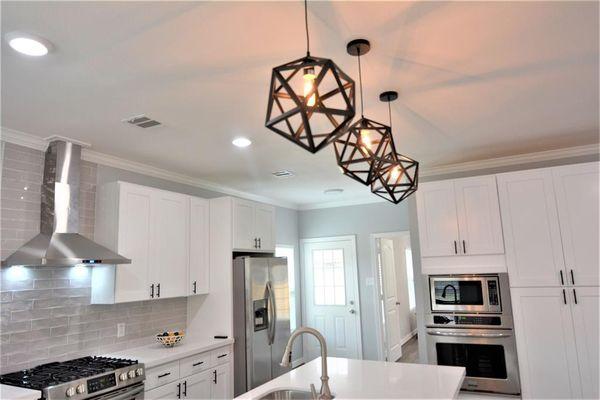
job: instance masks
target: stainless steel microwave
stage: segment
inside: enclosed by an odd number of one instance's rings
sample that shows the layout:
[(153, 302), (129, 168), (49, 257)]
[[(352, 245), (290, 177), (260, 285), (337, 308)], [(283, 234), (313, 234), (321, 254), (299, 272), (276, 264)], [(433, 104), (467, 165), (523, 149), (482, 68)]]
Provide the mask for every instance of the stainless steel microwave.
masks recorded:
[(502, 312), (500, 280), (498, 275), (434, 275), (429, 277), (431, 300), (431, 312), (439, 312), (498, 313)]

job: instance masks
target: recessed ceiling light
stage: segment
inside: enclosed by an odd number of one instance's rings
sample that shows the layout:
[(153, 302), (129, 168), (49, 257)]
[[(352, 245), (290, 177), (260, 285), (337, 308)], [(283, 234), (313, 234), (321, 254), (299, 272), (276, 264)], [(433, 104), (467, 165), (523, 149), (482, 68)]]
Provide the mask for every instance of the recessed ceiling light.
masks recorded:
[(247, 147), (253, 143), (248, 138), (242, 137), (238, 137), (233, 140), (232, 143), (234, 146), (242, 148)]
[(324, 191), (324, 194), (329, 195), (338, 195), (342, 193), (343, 193), (344, 190), (339, 188), (335, 188), (337, 189), (328, 189)]
[(53, 48), (52, 44), (46, 39), (30, 34), (19, 32), (10, 32), (5, 35), (6, 40), (12, 49), (20, 53), (31, 56), (44, 56)]

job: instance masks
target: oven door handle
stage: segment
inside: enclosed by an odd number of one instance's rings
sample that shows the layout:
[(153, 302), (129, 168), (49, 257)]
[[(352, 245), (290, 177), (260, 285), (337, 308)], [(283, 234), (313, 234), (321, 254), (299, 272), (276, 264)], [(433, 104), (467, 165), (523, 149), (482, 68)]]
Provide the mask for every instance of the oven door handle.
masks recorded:
[(458, 337), (481, 338), (498, 338), (509, 337), (513, 335), (509, 333), (459, 333), (454, 332), (432, 331), (427, 331), (428, 334), (432, 336)]
[(144, 383), (136, 385), (130, 387), (121, 389), (116, 391), (105, 393), (97, 397), (93, 397), (94, 400), (123, 400), (142, 399), (144, 394)]

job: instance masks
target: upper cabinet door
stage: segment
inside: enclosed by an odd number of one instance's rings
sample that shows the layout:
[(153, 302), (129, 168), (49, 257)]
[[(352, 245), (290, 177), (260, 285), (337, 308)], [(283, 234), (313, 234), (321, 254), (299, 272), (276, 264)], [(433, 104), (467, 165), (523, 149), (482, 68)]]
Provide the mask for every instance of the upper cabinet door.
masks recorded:
[(515, 287), (524, 286), (556, 286), (561, 285), (561, 272), (564, 268), (564, 264), (558, 220), (553, 187), (553, 179), (551, 169), (538, 169), (497, 175), (500, 205), (506, 252), (506, 259), (511, 286)]
[(188, 293), (190, 295), (209, 293), (209, 202), (204, 199), (193, 197), (190, 200), (190, 251), (189, 270)]
[(569, 276), (569, 284), (581, 285), (597, 286), (599, 282), (600, 264), (598, 246), (600, 240), (598, 223), (600, 219), (599, 210), (599, 164), (594, 162), (553, 168), (554, 182), (565, 262), (565, 268)]
[(417, 193), (418, 218), (421, 253), (422, 256), (448, 256), (458, 254), (458, 246), (459, 236), (457, 220), (457, 213), (455, 200), (454, 185), (452, 180), (433, 182), (420, 184)]
[(233, 223), (234, 227), (233, 232), (234, 236), (233, 241), (233, 247), (236, 249), (257, 249), (257, 237), (255, 234), (254, 226), (255, 214), (255, 205), (253, 202), (239, 199), (234, 199), (233, 204)]
[(255, 211), (255, 235), (258, 239), (258, 245), (260, 250), (268, 250), (275, 251), (275, 208), (272, 206), (264, 204), (256, 204)]
[[(583, 398), (596, 399), (600, 398), (599, 382), (598, 378), (600, 374), (599, 366), (600, 362), (600, 346), (599, 331), (600, 321), (599, 317), (600, 313), (599, 305), (600, 297), (600, 288), (596, 287), (578, 287), (568, 289), (572, 294), (571, 304), (574, 326), (575, 338), (575, 342), (577, 346), (578, 359), (580, 368), (582, 392)], [(574, 302), (576, 297), (577, 303)]]
[(521, 379), (522, 395), (523, 399), (581, 398), (580, 382), (574, 332), (568, 296), (563, 297), (563, 290), (569, 289), (555, 288), (511, 288), (511, 294), (519, 367)]
[(460, 237), (460, 252), (465, 255), (490, 254), (504, 254), (504, 247), (495, 175), (454, 180), (454, 185)]
[(123, 302), (145, 300), (150, 299), (150, 291), (151, 245), (152, 191), (140, 186), (121, 183), (119, 187), (118, 214), (118, 238), (117, 251), (131, 260), (131, 264), (117, 265), (118, 272), (116, 275), (115, 302)]
[(189, 233), (189, 196), (177, 193), (162, 191), (156, 191), (154, 197), (155, 201), (154, 213), (155, 211), (153, 245), (154, 257), (152, 261), (154, 277), (153, 281), (160, 285), (156, 293), (157, 297), (162, 298), (187, 296), (188, 292)]

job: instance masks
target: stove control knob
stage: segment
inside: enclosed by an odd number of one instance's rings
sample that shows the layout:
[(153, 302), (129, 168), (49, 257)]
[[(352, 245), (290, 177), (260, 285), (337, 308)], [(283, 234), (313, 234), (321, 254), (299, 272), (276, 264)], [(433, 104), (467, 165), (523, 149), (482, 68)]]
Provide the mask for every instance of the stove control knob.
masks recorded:
[(86, 389), (85, 385), (83, 384), (81, 384), (77, 386), (76, 391), (79, 394), (81, 394), (85, 393)]
[(75, 387), (69, 387), (66, 392), (66, 396), (69, 397), (71, 397), (75, 395), (76, 394), (76, 390)]
[(128, 378), (126, 373), (124, 372), (119, 375), (119, 380), (122, 381), (126, 381)]
[(135, 370), (130, 370), (127, 374), (130, 379), (131, 379), (135, 378), (136, 374)]
[(137, 368), (136, 371), (136, 375), (139, 376), (143, 375), (143, 369), (141, 368)]

